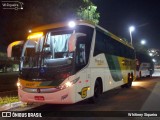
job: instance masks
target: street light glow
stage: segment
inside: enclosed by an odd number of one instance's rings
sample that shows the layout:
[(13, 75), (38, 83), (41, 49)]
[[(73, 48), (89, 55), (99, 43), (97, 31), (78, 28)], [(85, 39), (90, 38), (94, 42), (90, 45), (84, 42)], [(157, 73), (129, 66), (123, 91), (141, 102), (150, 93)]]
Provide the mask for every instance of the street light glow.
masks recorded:
[(31, 30), (27, 31), (30, 33), (33, 31)]
[(141, 44), (144, 45), (146, 44), (146, 41), (145, 40), (141, 40)]
[(130, 26), (129, 29), (130, 32), (132, 32), (136, 29), (135, 28), (134, 26)]
[(135, 27), (134, 26), (130, 26), (129, 29), (130, 34), (131, 44), (132, 46), (132, 33), (135, 29)]
[(156, 62), (156, 60), (154, 59), (151, 60), (154, 62)]
[(149, 53), (149, 56), (153, 56), (153, 53)]
[(156, 50), (152, 50), (150, 51), (154, 53), (155, 51)]

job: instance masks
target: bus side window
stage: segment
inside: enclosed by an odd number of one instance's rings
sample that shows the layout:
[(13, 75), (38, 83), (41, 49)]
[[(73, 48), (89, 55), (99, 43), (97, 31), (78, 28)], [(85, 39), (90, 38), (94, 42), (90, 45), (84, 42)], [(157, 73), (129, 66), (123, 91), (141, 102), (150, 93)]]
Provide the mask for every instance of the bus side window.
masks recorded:
[(77, 38), (76, 49), (76, 71), (78, 71), (84, 67), (87, 63), (88, 56), (87, 58), (88, 55), (86, 49), (87, 46), (86, 41), (86, 37), (82, 36), (84, 37), (79, 37)]
[(76, 47), (79, 47), (77, 48), (77, 52), (76, 63), (79, 65), (85, 65), (86, 64), (85, 51), (85, 44), (80, 44)]

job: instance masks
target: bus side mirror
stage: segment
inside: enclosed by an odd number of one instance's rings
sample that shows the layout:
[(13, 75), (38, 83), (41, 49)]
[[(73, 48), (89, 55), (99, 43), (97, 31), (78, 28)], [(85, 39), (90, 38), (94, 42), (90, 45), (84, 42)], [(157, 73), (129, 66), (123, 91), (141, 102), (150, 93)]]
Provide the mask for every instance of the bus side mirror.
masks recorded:
[(79, 37), (83, 37), (87, 35), (83, 33), (74, 33), (70, 36), (69, 40), (68, 45), (69, 52), (71, 52), (75, 51), (77, 39)]
[(24, 61), (25, 59), (25, 57), (23, 55), (21, 58), (20, 56), (20, 61)]

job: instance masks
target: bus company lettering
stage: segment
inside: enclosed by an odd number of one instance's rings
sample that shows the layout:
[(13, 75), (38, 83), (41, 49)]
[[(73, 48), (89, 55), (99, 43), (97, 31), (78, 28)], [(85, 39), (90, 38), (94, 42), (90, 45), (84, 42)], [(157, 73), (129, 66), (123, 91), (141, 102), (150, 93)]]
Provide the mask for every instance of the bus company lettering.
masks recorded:
[(82, 88), (81, 92), (78, 93), (80, 94), (82, 98), (85, 98), (87, 95), (87, 91), (89, 88), (90, 87), (86, 87)]
[(29, 87), (35, 86), (35, 83), (26, 83), (26, 86)]
[(12, 112), (11, 116), (12, 115), (11, 117), (42, 117), (42, 114), (40, 113), (29, 113), (31, 112), (27, 113), (23, 113), (17, 112)]
[(64, 95), (61, 97), (61, 100), (65, 100), (68, 96), (68, 94)]
[(95, 59), (95, 63), (97, 63), (97, 65), (103, 65), (104, 63), (104, 61), (99, 59)]
[(131, 65), (131, 61), (126, 59), (122, 60), (122, 65), (126, 66), (130, 66)]

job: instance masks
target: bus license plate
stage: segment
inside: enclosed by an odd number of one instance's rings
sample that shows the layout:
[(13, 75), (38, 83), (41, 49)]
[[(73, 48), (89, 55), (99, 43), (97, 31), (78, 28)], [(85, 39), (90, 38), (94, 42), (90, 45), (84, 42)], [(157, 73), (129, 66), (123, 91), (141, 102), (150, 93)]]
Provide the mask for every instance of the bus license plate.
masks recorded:
[(44, 99), (45, 101), (44, 96), (35, 96), (35, 100), (39, 100), (44, 101)]

